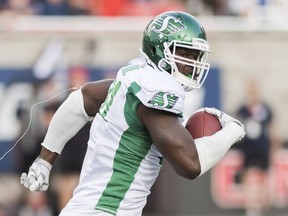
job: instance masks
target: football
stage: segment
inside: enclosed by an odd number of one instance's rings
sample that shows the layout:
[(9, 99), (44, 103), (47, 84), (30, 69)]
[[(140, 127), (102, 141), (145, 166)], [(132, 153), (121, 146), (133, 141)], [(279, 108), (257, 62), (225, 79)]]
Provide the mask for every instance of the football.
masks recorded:
[(222, 127), (217, 117), (204, 111), (200, 111), (191, 115), (188, 120), (185, 126), (185, 128), (189, 131), (191, 135), (194, 139), (212, 135), (218, 131), (221, 130)]

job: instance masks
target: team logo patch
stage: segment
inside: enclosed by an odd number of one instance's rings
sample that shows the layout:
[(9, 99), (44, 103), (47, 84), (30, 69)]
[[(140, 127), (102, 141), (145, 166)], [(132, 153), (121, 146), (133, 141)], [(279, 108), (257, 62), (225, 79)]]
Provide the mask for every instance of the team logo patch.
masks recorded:
[(173, 108), (177, 101), (178, 101), (179, 97), (178, 97), (173, 94), (166, 92), (158, 92), (147, 102), (155, 106), (161, 107), (169, 109)]
[(158, 33), (162, 33), (164, 35), (170, 35), (175, 33), (179, 31), (187, 28), (182, 22), (180, 19), (172, 16), (167, 16), (163, 18), (163, 17), (160, 18), (155, 20), (152, 24), (152, 30)]

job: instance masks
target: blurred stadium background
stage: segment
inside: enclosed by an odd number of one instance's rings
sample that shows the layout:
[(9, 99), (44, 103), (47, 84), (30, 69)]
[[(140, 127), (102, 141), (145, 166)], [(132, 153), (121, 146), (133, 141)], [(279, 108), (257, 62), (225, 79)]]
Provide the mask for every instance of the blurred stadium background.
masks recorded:
[[(282, 0), (174, 0), (110, 0), (0, 0), (0, 157), (12, 146), (28, 127), (30, 110), (33, 104), (44, 100), (76, 84), (82, 84), (86, 81), (107, 78), (113, 78), (118, 68), (127, 63), (131, 59), (140, 55), (138, 50), (141, 45), (142, 31), (153, 16), (167, 10), (184, 10), (196, 16), (205, 26), (212, 51), (209, 58), (212, 67), (207, 81), (203, 89), (191, 93), (192, 101), (187, 101), (185, 115), (189, 116), (195, 109), (204, 106), (214, 106), (233, 114), (244, 99), (247, 80), (254, 79), (261, 85), (263, 98), (271, 105), (275, 117), (277, 138), (280, 144), (273, 154), (273, 161), (269, 174), (269, 188), (272, 208), (270, 215), (288, 215), (288, 161), (287, 144), (288, 70), (287, 52), (288, 48), (288, 0)], [(236, 151), (232, 151), (209, 173), (191, 182), (179, 177), (174, 173), (169, 165), (165, 163), (144, 211), (144, 215), (159, 216), (201, 216), (244, 215), (241, 188), (235, 177), (241, 161)], [(57, 196), (52, 192), (58, 189), (53, 185), (46, 197), (30, 199), (18, 182), (22, 165), (30, 163), (36, 157), (31, 152), (36, 150), (37, 133), (43, 134), (45, 130), (43, 115), (45, 109), (41, 106), (34, 109), (32, 125), (25, 137), (13, 151), (0, 161), (0, 216), (37, 215), (24, 209), (31, 208), (47, 208), (46, 215), (57, 215)], [(24, 160), (22, 154), (30, 155), (30, 161)], [(56, 169), (55, 175), (61, 176), (61, 171)], [(57, 180), (51, 179), (52, 184), (57, 185)]]

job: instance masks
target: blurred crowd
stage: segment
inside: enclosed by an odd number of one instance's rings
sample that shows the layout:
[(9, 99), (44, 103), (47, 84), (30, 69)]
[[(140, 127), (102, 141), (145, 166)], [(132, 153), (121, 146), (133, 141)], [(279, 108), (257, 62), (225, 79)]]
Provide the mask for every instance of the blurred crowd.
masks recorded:
[(288, 1), (284, 0), (201, 0), (108, 0), (110, 1), (104, 0), (0, 0), (0, 15), (40, 15), (47, 16), (84, 15), (107, 16), (152, 16), (167, 10), (183, 10), (195, 15), (237, 16), (247, 16), (268, 15), (266, 16), (274, 15), (276, 16), (283, 15), (287, 16), (288, 6)]

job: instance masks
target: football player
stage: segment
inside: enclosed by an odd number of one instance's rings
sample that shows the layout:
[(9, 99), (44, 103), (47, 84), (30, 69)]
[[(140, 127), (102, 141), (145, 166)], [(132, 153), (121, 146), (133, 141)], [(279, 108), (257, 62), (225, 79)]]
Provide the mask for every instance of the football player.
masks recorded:
[(210, 50), (205, 31), (197, 19), (189, 14), (178, 11), (169, 11), (159, 15), (150, 22), (144, 31), (142, 48), (140, 49), (141, 57), (133, 60), (126, 66), (122, 67), (118, 72), (115, 80), (104, 80), (85, 84), (81, 89), (73, 92), (57, 111), (52, 120), (45, 138), (42, 144), (43, 148), (39, 156), (34, 162), (27, 173), (23, 173), (21, 177), (21, 183), (27, 188), (33, 191), (42, 191), (48, 189), (50, 172), (53, 163), (64, 147), (65, 143), (73, 136), (89, 121), (93, 119), (87, 151), (83, 164), (79, 184), (76, 188), (72, 198), (61, 212), (61, 216), (79, 215), (124, 216), (140, 216), (151, 188), (159, 173), (163, 158), (169, 161), (179, 175), (189, 179), (193, 179), (205, 173), (220, 160), (230, 147), (244, 136), (244, 128), (239, 121), (214, 108), (205, 108), (205, 111), (213, 114), (219, 118), (223, 129), (211, 136), (200, 138), (193, 140), (190, 134), (181, 123), (184, 103), (185, 91), (200, 88), (204, 81), (209, 70), (209, 65), (206, 61)]

